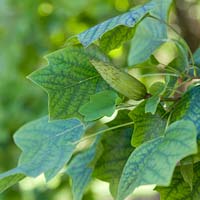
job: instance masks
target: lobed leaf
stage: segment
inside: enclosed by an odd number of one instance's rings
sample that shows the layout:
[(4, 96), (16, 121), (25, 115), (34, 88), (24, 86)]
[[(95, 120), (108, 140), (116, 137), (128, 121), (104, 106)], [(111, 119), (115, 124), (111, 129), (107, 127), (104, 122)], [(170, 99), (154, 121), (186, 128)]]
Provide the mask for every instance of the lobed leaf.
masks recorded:
[(109, 88), (109, 87), (90, 63), (88, 59), (96, 58), (94, 59), (108, 61), (106, 56), (101, 53), (95, 46), (92, 46), (86, 50), (79, 45), (75, 46), (70, 46), (63, 49), (55, 52), (47, 56), (49, 62), (48, 66), (47, 66), (32, 73), (28, 78), (40, 86), (48, 93), (49, 99), (49, 111), (50, 119), (63, 119), (75, 117), (82, 118), (78, 111), (80, 107), (89, 101), (89, 97), (94, 94)]
[(131, 141), (132, 146), (137, 147), (141, 145), (143, 143), (158, 137), (164, 134), (164, 131), (166, 127), (167, 120), (165, 116), (165, 111), (161, 105), (159, 105), (155, 114), (154, 115), (150, 113), (145, 113), (146, 102), (143, 102), (137, 106), (134, 110), (129, 113), (129, 115), (133, 121), (134, 123), (134, 130)]
[(182, 120), (174, 123), (169, 126), (165, 133), (165, 135), (150, 141), (143, 144), (134, 151), (130, 156), (123, 170), (119, 185), (118, 190), (117, 200), (122, 200), (139, 186), (149, 184), (155, 184), (163, 186), (169, 185), (172, 177), (173, 171), (178, 161), (187, 156), (193, 154), (197, 152), (196, 135), (197, 135), (195, 125), (190, 121)]
[(86, 121), (91, 121), (96, 120), (102, 117), (107, 116), (109, 117), (114, 113), (118, 99), (119, 99), (118, 95), (114, 91), (108, 90), (101, 92), (91, 96), (90, 98), (90, 102), (87, 103), (80, 107), (79, 112), (86, 117), (83, 119)]
[(44, 172), (47, 181), (53, 178), (70, 159), (74, 150), (76, 146), (75, 142), (81, 138), (84, 133), (85, 129), (83, 124), (79, 120), (75, 119), (63, 120), (51, 122), (48, 122), (48, 117), (44, 117), (29, 123), (22, 127), (15, 133), (14, 138), (15, 142), (19, 147), (22, 151), (18, 166), (22, 172), (28, 176), (35, 177)]

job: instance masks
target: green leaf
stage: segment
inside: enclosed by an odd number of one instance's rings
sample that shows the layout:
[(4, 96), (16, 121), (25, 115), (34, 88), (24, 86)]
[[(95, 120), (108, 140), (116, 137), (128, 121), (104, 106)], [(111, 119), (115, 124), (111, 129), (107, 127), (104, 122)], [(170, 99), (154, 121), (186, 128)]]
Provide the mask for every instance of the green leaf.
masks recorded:
[[(134, 36), (131, 43), (131, 46), (128, 58), (128, 62), (129, 66), (135, 65), (144, 62), (150, 57), (152, 53), (166, 41), (167, 37), (167, 27), (165, 23), (163, 21), (167, 22), (167, 17), (170, 5), (171, 5), (172, 1), (173, 0), (154, 0), (152, 1), (156, 4), (156, 8), (154, 10), (150, 11), (150, 14), (158, 19), (156, 19), (149, 17), (145, 18), (138, 26), (137, 28)], [(161, 19), (162, 21), (157, 20)]]
[[(151, 3), (148, 3), (143, 6), (137, 8), (121, 15), (117, 16), (95, 26), (79, 34), (78, 37), (79, 41), (85, 46), (88, 46), (95, 41), (99, 39), (107, 32), (122, 25), (126, 27), (134, 27), (150, 10), (154, 8), (155, 5), (154, 2), (149, 2)], [(107, 34), (109, 34), (108, 36), (104, 36), (104, 40), (107, 42), (108, 41), (110, 37), (110, 33)], [(120, 31), (118, 32), (114, 32), (120, 35), (124, 31)], [(115, 35), (116, 39), (121, 38), (121, 36)], [(127, 32), (127, 28), (125, 28), (125, 32)], [(116, 40), (115, 42), (119, 42)], [(114, 43), (114, 42), (113, 40), (112, 43)]]
[[(109, 31), (105, 34), (104, 34), (100, 40), (100, 47), (104, 52), (108, 52), (112, 50), (117, 48), (125, 42), (129, 40), (131, 40), (135, 32), (135, 28), (131, 27), (126, 27), (121, 25), (115, 28), (110, 31)], [(113, 36), (114, 34), (114, 38)]]
[(84, 105), (80, 107), (79, 112), (86, 117), (83, 119), (86, 121), (92, 121), (100, 118), (104, 116), (106, 116), (110, 117), (114, 112), (116, 107), (117, 101), (119, 97), (118, 96), (115, 92), (110, 90), (106, 90), (106, 91), (101, 92), (91, 96), (90, 98), (90, 102), (89, 102)]
[(200, 144), (198, 140), (198, 152), (195, 154), (188, 156), (181, 160), (181, 165), (188, 165), (195, 164), (200, 161)]
[(164, 97), (168, 97), (172, 95), (172, 94), (176, 91), (172, 89), (175, 87), (175, 86), (178, 80), (178, 78), (173, 76), (168, 75), (166, 76), (165, 77), (165, 91), (163, 95)]
[(145, 113), (146, 102), (143, 102), (137, 106), (134, 110), (129, 113), (129, 115), (133, 121), (134, 123), (134, 130), (133, 135), (131, 141), (132, 146), (137, 147), (141, 145), (143, 143), (147, 141), (151, 140), (160, 136), (164, 134), (164, 131), (166, 126), (167, 120), (165, 114), (165, 110), (161, 107), (163, 106), (159, 105), (155, 114), (154, 115), (150, 113)]
[[(130, 154), (134, 149), (130, 144), (130, 141), (133, 130), (133, 129), (132, 125), (127, 127), (118, 129), (111, 132), (105, 134), (102, 139), (103, 150), (102, 155), (97, 162), (95, 166), (94, 172), (94, 176), (102, 180), (110, 183), (110, 190), (112, 194), (114, 197), (116, 196), (119, 180), (124, 166)], [(129, 117), (128, 116), (128, 110), (121, 110), (123, 111), (119, 111), (117, 117), (111, 122), (107, 124), (110, 127), (121, 124), (126, 123), (131, 121)]]
[(160, 101), (160, 97), (158, 96), (153, 96), (149, 98), (148, 98), (145, 105), (145, 113), (148, 113), (155, 114), (155, 113), (157, 109), (158, 104), (159, 106)]
[(96, 58), (94, 59), (108, 61), (106, 56), (105, 56), (94, 46), (89, 47), (91, 48), (85, 49), (81, 46), (75, 45), (77, 46), (71, 46), (55, 52), (47, 56), (49, 62), (48, 66), (47, 66), (32, 73), (28, 78), (43, 88), (48, 93), (49, 97), (49, 111), (50, 119), (64, 119), (74, 117), (82, 118), (78, 112), (79, 108), (83, 105), (89, 101), (89, 96), (101, 91), (110, 88), (90, 63), (88, 59)]
[(177, 50), (177, 54), (176, 52), (177, 56), (176, 57), (169, 65), (175, 69), (180, 72), (183, 72), (187, 67), (188, 69), (189, 64), (188, 55), (188, 50), (185, 44), (182, 40), (178, 41), (174, 40), (172, 41), (175, 43)]
[(171, 121), (173, 122), (182, 119), (188, 120), (192, 121), (195, 125), (197, 130), (198, 135), (198, 139), (200, 139), (200, 99), (200, 86), (197, 86), (192, 88), (184, 94), (180, 100), (176, 103), (176, 105), (173, 110), (171, 116)]
[(25, 178), (26, 175), (22, 173), (23, 172), (19, 169), (21, 168), (16, 168), (14, 169), (13, 169), (2, 174), (0, 174), (0, 193), (1, 193), (8, 188), (12, 186), (20, 181)]
[(192, 185), (194, 173), (193, 168), (193, 164), (190, 164), (186, 165), (182, 164), (182, 161), (181, 163), (180, 170), (182, 175), (185, 182), (188, 183), (191, 188), (191, 191), (193, 187)]
[(93, 170), (94, 166), (91, 166), (91, 163), (94, 159), (98, 151), (100, 150), (98, 144), (100, 137), (97, 137), (95, 141), (91, 146), (91, 147), (84, 152), (80, 153), (73, 158), (68, 167), (66, 172), (72, 179), (72, 183), (73, 199), (76, 200), (81, 200), (84, 192), (92, 177)]
[(156, 82), (150, 86), (149, 91), (151, 95), (156, 96), (160, 95), (164, 92), (165, 88), (165, 84), (162, 82)]
[(197, 152), (196, 135), (196, 129), (194, 125), (191, 121), (182, 120), (174, 123), (169, 126), (165, 133), (165, 135), (143, 144), (134, 151), (129, 158), (123, 170), (119, 185), (118, 192), (117, 200), (122, 200), (133, 191), (137, 187), (141, 185), (151, 184), (155, 184), (165, 186), (169, 185), (172, 177), (173, 171), (178, 161), (187, 156), (193, 154)]
[(194, 165), (194, 176), (192, 184), (193, 185), (193, 189), (191, 191), (191, 188), (184, 180), (181, 173), (180, 168), (181, 167), (177, 167), (174, 173), (172, 181), (169, 187), (156, 187), (156, 190), (160, 193), (161, 199), (162, 200), (199, 200), (199, 196), (200, 186), (199, 182), (200, 176), (200, 164), (198, 163)]
[(160, 95), (164, 92), (165, 88), (165, 87), (164, 83), (160, 82), (155, 82), (157, 83), (152, 84), (149, 90), (150, 94), (154, 95), (153, 96), (147, 99), (146, 102), (145, 109), (145, 113), (151, 112), (149, 113), (155, 114), (155, 113), (160, 102)]
[(190, 72), (188, 72), (190, 76), (194, 76), (194, 69), (196, 70), (197, 76), (200, 76), (200, 48), (199, 48), (194, 52), (193, 57), (193, 59), (194, 60), (190, 59), (190, 64), (193, 65), (194, 64), (195, 66), (192, 66), (196, 68), (194, 68), (190, 67), (188, 70)]
[(19, 162), (19, 166), (22, 172), (28, 176), (36, 177), (42, 173), (45, 173), (46, 180), (48, 181), (53, 178), (68, 161), (69, 161), (76, 146), (75, 142), (81, 138), (84, 133), (85, 129), (83, 124), (79, 120), (75, 119), (63, 120), (48, 122), (48, 117), (44, 117), (34, 121), (27, 124), (22, 127), (15, 133), (14, 138), (15, 142), (23, 152), (22, 153)]
[(200, 48), (199, 48), (194, 52), (193, 56), (195, 64), (199, 69), (200, 67)]

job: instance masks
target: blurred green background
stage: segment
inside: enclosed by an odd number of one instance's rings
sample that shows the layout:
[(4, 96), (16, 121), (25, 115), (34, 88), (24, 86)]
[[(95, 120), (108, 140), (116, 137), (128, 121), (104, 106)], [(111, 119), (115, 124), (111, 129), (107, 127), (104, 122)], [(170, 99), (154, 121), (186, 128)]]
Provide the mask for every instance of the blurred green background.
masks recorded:
[[(26, 76), (33, 71), (42, 66), (46, 65), (46, 61), (43, 56), (53, 51), (63, 47), (66, 39), (102, 21), (126, 11), (135, 5), (141, 4), (146, 1), (140, 0), (57, 0), (42, 1), (42, 0), (0, 0), (0, 173), (16, 166), (20, 151), (14, 144), (12, 137), (13, 133), (22, 125), (27, 122), (43, 115), (47, 114), (47, 95), (39, 88), (27, 80)], [(60, 176), (45, 186), (43, 176), (35, 180), (28, 179), (6, 191), (0, 195), (0, 200), (72, 200), (69, 188), (69, 179), (65, 176)], [(172, 14), (171, 21), (174, 26), (183, 36), (188, 42), (193, 52), (198, 47), (200, 39), (200, 26), (198, 26), (200, 22), (200, 1), (196, 0), (177, 0), (173, 10), (177, 15)], [(86, 200), (109, 200), (110, 198), (107, 186), (99, 181), (94, 181), (84, 198)], [(119, 51), (114, 53), (121, 56), (119, 61), (124, 65), (126, 56)], [(158, 199), (154, 193), (150, 193), (153, 199)], [(136, 197), (137, 193), (133, 199), (146, 199), (148, 198)], [(149, 191), (143, 190), (143, 194)]]

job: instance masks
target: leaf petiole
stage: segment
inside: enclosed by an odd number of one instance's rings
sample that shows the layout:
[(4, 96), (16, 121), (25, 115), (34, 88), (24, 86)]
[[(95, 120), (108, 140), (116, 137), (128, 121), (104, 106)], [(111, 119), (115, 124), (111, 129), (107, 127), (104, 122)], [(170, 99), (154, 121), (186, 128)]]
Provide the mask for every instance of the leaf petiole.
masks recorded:
[(127, 123), (122, 124), (115, 126), (114, 126), (110, 128), (101, 130), (97, 132), (83, 138), (71, 144), (77, 144), (89, 139), (100, 134), (110, 131), (123, 127), (127, 126), (132, 125), (135, 123), (133, 122), (129, 122)]

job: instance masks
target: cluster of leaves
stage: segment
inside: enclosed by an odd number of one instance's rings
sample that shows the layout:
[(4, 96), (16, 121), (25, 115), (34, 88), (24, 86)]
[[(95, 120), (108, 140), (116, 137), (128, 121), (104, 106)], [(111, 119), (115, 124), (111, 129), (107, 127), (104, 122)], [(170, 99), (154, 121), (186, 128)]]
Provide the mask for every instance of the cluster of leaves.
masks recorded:
[[(47, 56), (48, 65), (32, 73), (28, 78), (41, 87), (48, 93), (49, 101), (49, 118), (47, 116), (27, 124), (19, 129), (15, 134), (14, 139), (16, 144), (22, 151), (18, 166), (11, 170), (0, 175), (0, 192), (4, 190), (28, 176), (35, 177), (43, 173), (47, 181), (51, 180), (67, 164), (65, 172), (71, 177), (74, 200), (80, 200), (87, 186), (93, 177), (109, 182), (111, 193), (116, 200), (123, 200), (139, 186), (149, 184), (157, 184), (156, 190), (160, 192), (162, 199), (198, 199), (199, 189), (199, 175), (200, 159), (198, 147), (200, 124), (200, 105), (199, 101), (200, 87), (196, 84), (191, 84), (198, 79), (199, 66), (199, 50), (193, 55), (181, 36), (176, 39), (169, 38), (167, 19), (172, 0), (152, 0), (145, 4), (137, 7), (121, 15), (110, 19), (87, 30), (68, 40), (65, 47)], [(162, 81), (156, 82), (146, 89), (143, 83), (130, 75), (126, 71), (142, 63), (151, 63), (151, 67), (158, 67), (161, 63), (151, 55), (165, 42), (173, 42), (177, 51), (177, 56), (167, 65), (162, 70)], [(108, 55), (110, 51), (122, 45), (131, 39), (131, 46), (128, 59), (128, 67), (124, 69), (114, 66)], [(112, 121), (104, 123), (97, 131), (87, 137), (88, 130), (104, 117), (113, 115), (116, 110), (116, 116)], [(77, 153), (76, 148), (77, 144), (90, 138), (94, 138), (91, 144), (86, 144), (85, 148)], [(137, 100), (133, 105), (131, 100)]]
[[(45, 61), (42, 56), (56, 50), (62, 46), (66, 38), (80, 32), (88, 27), (98, 23), (107, 17), (119, 14), (115, 7), (115, 0), (103, 0), (75, 1), (57, 0), (56, 2), (52, 0), (35, 0), (34, 2), (29, 0), (18, 1), (12, 0), (0, 0), (0, 48), (1, 52), (0, 59), (0, 146), (0, 173), (16, 165), (20, 151), (13, 142), (12, 136), (15, 131), (24, 124), (34, 119), (38, 118), (47, 114), (47, 95), (38, 87), (25, 78), (26, 76), (39, 67), (44, 65)], [(40, 187), (36, 184), (32, 189), (28, 191), (28, 195), (32, 195), (34, 199), (42, 198), (51, 199), (55, 199), (56, 195), (61, 192), (61, 188), (64, 187), (68, 189), (69, 179), (64, 176), (58, 180), (60, 184), (52, 191), (48, 191), (47, 186)], [(9, 190), (0, 195), (0, 200), (15, 199), (23, 199), (27, 194), (23, 184), (17, 185)], [(91, 190), (89, 190), (86, 195), (91, 195)]]
[[(0, 48), (2, 52), (0, 56), (0, 77), (1, 81), (0, 88), (0, 133), (1, 131), (0, 140), (1, 145), (3, 145), (9, 140), (9, 136), (19, 127), (23, 124), (39, 116), (44, 114), (47, 110), (45, 106), (46, 102), (46, 97), (42, 91), (34, 85), (28, 82), (25, 77), (43, 63), (41, 56), (57, 49), (64, 43), (66, 36), (69, 37), (73, 34), (81, 31), (97, 22), (110, 13), (115, 14), (112, 3), (111, 1), (110, 4), (106, 1), (102, 3), (98, 0), (85, 1), (73, 2), (62, 0), (45, 2), (47, 1), (36, 0), (32, 2), (28, 0), (24, 0), (23, 2), (10, 0), (2, 0), (0, 3)], [(104, 8), (99, 8), (99, 12), (95, 11), (97, 13), (88, 12), (86, 8), (90, 10), (95, 10), (94, 3)], [(82, 20), (83, 16), (85, 16), (84, 23)], [(104, 11), (104, 17), (100, 12)], [(11, 123), (10, 116), (12, 116), (12, 121)], [(15, 34), (12, 33), (14, 29)]]

